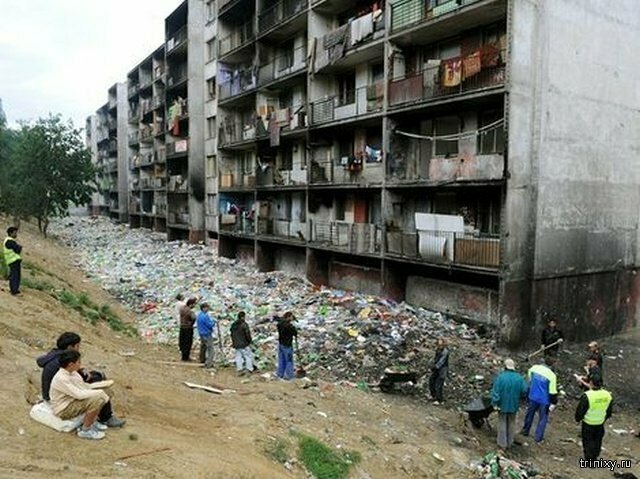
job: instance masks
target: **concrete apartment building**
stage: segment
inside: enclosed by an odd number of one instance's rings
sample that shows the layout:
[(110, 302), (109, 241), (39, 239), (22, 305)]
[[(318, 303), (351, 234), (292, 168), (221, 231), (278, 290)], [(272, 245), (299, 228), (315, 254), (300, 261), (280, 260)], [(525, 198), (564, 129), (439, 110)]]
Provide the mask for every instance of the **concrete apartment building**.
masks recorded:
[[(285, 269), (304, 275), (315, 283), (379, 294), (499, 326), (504, 341), (515, 344), (541, 328), (546, 318), (556, 316), (569, 338), (589, 338), (636, 326), (640, 317), (640, 177), (639, 96), (633, 95), (640, 78), (633, 56), (640, 46), (640, 18), (636, 1), (625, 0), (605, 5), (571, 0), (279, 0), (186, 0), (166, 21), (165, 65), (168, 77), (164, 88), (166, 133), (153, 136), (153, 154), (165, 148), (167, 166), (149, 165), (167, 184), (149, 195), (141, 188), (144, 169), (132, 164), (130, 224), (162, 230), (163, 213), (158, 221), (143, 220), (150, 198), (166, 197), (166, 229), (169, 239), (214, 240), (220, 255), (254, 262), (259, 270)], [(133, 157), (152, 150), (143, 146), (138, 135), (128, 147)], [(187, 102), (177, 119), (167, 110), (178, 100)], [(146, 61), (128, 75), (129, 85), (140, 79)]]

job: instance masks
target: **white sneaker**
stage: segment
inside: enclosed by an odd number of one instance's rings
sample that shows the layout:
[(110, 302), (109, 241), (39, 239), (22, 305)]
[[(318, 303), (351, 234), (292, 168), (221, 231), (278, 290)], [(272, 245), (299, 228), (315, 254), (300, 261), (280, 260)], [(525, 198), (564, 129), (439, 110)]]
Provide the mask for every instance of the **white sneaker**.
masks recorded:
[(99, 431), (106, 431), (108, 428), (108, 426), (96, 420), (92, 425), (92, 429), (93, 428)]
[(91, 427), (85, 430), (82, 426), (77, 433), (78, 437), (87, 439), (98, 440), (105, 438), (105, 433)]

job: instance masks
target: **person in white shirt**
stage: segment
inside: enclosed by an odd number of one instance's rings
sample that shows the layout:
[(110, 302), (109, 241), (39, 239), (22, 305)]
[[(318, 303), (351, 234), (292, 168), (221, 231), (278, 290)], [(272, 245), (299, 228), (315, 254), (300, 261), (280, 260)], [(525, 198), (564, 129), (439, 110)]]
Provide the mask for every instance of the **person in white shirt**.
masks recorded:
[(101, 408), (111, 399), (103, 390), (90, 388), (77, 371), (81, 368), (81, 354), (74, 350), (66, 350), (59, 357), (60, 368), (53, 378), (50, 389), (50, 401), (54, 414), (64, 420), (72, 419), (84, 413), (83, 425), (78, 430), (78, 437), (97, 440), (105, 437), (104, 430), (108, 427), (96, 421)]

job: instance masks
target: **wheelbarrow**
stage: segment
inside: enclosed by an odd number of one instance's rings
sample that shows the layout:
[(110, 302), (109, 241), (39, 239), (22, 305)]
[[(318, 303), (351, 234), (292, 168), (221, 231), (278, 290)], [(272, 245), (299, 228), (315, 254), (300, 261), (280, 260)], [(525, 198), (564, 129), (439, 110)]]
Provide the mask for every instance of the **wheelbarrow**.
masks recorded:
[(494, 407), (492, 406), (490, 397), (486, 396), (487, 397), (479, 397), (474, 399), (462, 408), (464, 412), (466, 412), (471, 423), (476, 428), (481, 428), (486, 423), (490, 430), (491, 427), (487, 419), (494, 410)]

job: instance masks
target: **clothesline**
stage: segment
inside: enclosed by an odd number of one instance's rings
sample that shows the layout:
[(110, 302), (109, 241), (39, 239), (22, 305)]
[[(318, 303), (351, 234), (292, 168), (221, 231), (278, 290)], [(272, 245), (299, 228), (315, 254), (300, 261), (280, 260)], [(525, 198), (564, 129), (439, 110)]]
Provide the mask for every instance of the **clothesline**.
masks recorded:
[(393, 131), (397, 134), (411, 138), (430, 141), (436, 140), (443, 141), (457, 141), (463, 139), (472, 138), (482, 134), (484, 135), (490, 131), (498, 128), (504, 124), (504, 118), (501, 119), (479, 128), (477, 130), (448, 135), (436, 136), (431, 136), (423, 135), (397, 130)]

